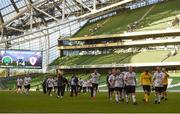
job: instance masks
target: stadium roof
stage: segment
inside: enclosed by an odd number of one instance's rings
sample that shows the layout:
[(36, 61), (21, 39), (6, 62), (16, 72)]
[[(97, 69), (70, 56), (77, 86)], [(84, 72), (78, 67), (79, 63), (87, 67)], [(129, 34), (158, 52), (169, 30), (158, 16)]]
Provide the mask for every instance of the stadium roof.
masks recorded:
[[(136, 0), (121, 0), (117, 1), (111, 0), (113, 1), (105, 0), (7, 0), (6, 2), (2, 2), (1, 5), (1, 9), (0, 11), (2, 15), (0, 16), (1, 18), (0, 28), (1, 30), (1, 37), (6, 36), (13, 36), (13, 38), (11, 38), (0, 40), (0, 44), (19, 39), (19, 38), (23, 38), (26, 36), (33, 35), (31, 34), (42, 32), (44, 33), (45, 30), (49, 29), (49, 30), (63, 25), (68, 24), (74, 21), (81, 20), (88, 18), (91, 16), (102, 14), (109, 11), (113, 10), (113, 8), (117, 8), (119, 7), (117, 6), (122, 6), (128, 3), (135, 1)], [(32, 36), (32, 40), (37, 39), (37, 35), (34, 39)], [(118, 8), (123, 8), (124, 7), (120, 7)], [(41, 36), (38, 37), (42, 37), (42, 34)], [(36, 30), (31, 30), (34, 29)]]
[[(72, 15), (78, 17), (77, 19), (87, 18), (88, 17), (98, 13), (103, 13), (103, 12), (116, 7), (133, 1), (135, 0), (121, 0), (117, 1), (101, 0), (2, 0), (0, 3), (0, 29), (4, 29), (4, 33), (2, 34), (9, 36), (14, 35), (15, 31), (19, 33), (18, 35), (22, 34), (24, 31), (34, 27), (38, 27), (39, 25), (44, 24), (46, 27), (49, 22), (55, 21), (59, 23), (67, 17), (72, 16)], [(5, 29), (14, 30), (10, 32)], [(33, 18), (33, 20), (30, 19)]]

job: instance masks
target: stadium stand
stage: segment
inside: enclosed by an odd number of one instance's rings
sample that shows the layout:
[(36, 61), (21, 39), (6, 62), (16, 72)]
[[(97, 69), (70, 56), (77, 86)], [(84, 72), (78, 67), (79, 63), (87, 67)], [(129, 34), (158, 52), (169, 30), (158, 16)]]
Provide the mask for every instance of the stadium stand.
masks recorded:
[[(84, 27), (77, 33), (73, 36), (75, 37), (89, 35), (91, 35), (90, 29), (96, 28), (97, 24), (99, 24), (100, 25), (108, 20), (112, 23), (105, 23), (98, 31), (94, 31), (93, 35), (106, 34), (122, 33), (123, 32), (128, 30), (127, 25), (130, 25), (136, 21), (138, 21), (143, 15), (147, 13), (147, 11), (152, 7), (150, 6), (146, 6), (148, 7), (144, 7), (132, 10), (126, 11), (121, 12), (114, 16), (106, 19), (101, 20), (97, 22), (88, 24)], [(180, 10), (180, 8), (178, 4), (180, 4), (180, 1), (176, 0), (172, 0), (164, 3), (156, 4), (152, 10), (152, 11), (149, 12), (141, 22), (136, 31), (140, 31), (156, 29), (165, 29), (171, 26), (171, 24), (177, 14), (179, 14)], [(129, 18), (132, 17), (134, 18)]]
[[(150, 51), (134, 52), (124, 52), (107, 54), (95, 55), (77, 55), (65, 57), (59, 58), (52, 63), (51, 62), (52, 67), (54, 65), (88, 65), (105, 64), (116, 64), (133, 63), (141, 63), (162, 62), (166, 57), (167, 59), (168, 55), (171, 51), (151, 50)], [(180, 60), (179, 55), (180, 57), (180, 54), (178, 54), (174, 56), (171, 56), (166, 60), (165, 61), (175, 62)]]

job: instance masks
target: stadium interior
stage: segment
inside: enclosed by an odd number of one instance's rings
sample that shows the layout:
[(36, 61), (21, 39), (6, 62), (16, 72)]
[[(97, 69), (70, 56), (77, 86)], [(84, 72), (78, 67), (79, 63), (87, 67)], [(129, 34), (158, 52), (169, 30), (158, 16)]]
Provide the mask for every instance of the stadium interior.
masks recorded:
[(0, 71), (0, 89), (7, 90), (16, 89), (15, 80), (17, 76), (22, 76), (28, 73), (33, 77), (32, 87), (35, 91), (41, 89), (41, 83), (43, 78), (49, 75), (56, 76), (56, 69), (65, 70), (65, 76), (70, 77), (73, 71), (77, 70), (77, 75), (83, 79), (87, 78), (92, 70), (96, 68), (100, 69), (102, 76), (100, 85), (101, 89), (106, 89), (105, 84), (105, 80), (107, 69), (116, 67), (124, 70), (128, 66), (133, 66), (140, 72), (141, 67), (148, 67), (152, 69), (156, 66), (164, 66), (168, 67), (171, 78), (169, 80), (170, 82), (169, 89), (176, 90), (180, 89), (180, 74), (179, 70), (180, 62), (180, 29), (179, 25), (180, 19), (180, 13), (179, 0), (8, 0), (0, 2), (0, 22), (1, 36), (0, 45), (1, 49), (14, 50), (38, 50), (42, 52), (43, 57), (41, 69), (31, 69), (15, 67), (2, 67)]
[[(156, 112), (163, 113), (180, 112), (179, 94), (180, 90), (180, 0), (0, 0), (0, 102), (0, 113), (35, 113), (44, 113), (75, 112), (79, 113), (92, 112), (106, 113), (111, 112), (117, 113), (121, 112), (152, 113)], [(98, 91), (95, 90), (95, 98), (92, 87), (87, 87), (88, 92), (79, 92), (77, 97), (70, 97), (68, 89), (64, 87), (65, 95), (60, 96), (56, 93), (54, 83), (52, 94), (43, 94), (44, 90), (43, 85), (47, 77), (56, 77), (62, 74), (69, 82), (69, 87), (73, 74), (84, 81), (88, 82), (91, 74), (96, 70), (101, 74), (98, 87)], [(107, 79), (108, 71), (116, 68), (123, 72), (128, 70), (131, 66), (136, 73), (134, 80), (136, 92), (136, 96), (132, 94), (131, 98), (126, 97), (126, 90), (124, 89), (125, 101), (132, 100), (130, 104), (121, 101), (117, 104), (107, 96), (107, 91), (111, 90), (107, 86)], [(143, 92), (142, 84), (140, 82), (140, 76), (143, 71), (149, 70), (152, 75), (155, 71), (157, 66), (167, 68), (167, 73), (169, 76), (167, 89), (168, 97), (169, 98), (156, 105), (153, 100), (162, 99), (161, 95), (156, 94), (153, 86), (150, 86), (151, 95)], [(29, 76), (31, 77), (31, 89), (29, 83), (30, 93), (23, 84), (23, 92), (18, 95), (18, 78), (24, 79)], [(132, 101), (137, 98), (138, 105), (130, 105), (136, 102)], [(146, 103), (141, 100), (145, 101), (148, 96), (150, 100)], [(90, 91), (92, 92), (90, 98)], [(115, 100), (117, 94), (115, 93)]]

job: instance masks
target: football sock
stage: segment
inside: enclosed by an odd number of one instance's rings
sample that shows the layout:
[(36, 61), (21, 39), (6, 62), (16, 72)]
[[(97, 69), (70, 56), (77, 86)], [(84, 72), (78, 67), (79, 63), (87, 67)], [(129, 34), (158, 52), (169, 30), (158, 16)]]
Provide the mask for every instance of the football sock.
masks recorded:
[(129, 102), (129, 99), (127, 94), (126, 97), (126, 102)]
[(136, 102), (136, 98), (135, 95), (132, 95), (133, 104), (134, 103)]
[(125, 96), (123, 91), (121, 94), (121, 98), (124, 99), (124, 95)]
[(148, 102), (149, 98), (148, 94), (146, 92), (145, 94), (145, 101)]
[(93, 95), (93, 97), (96, 97), (96, 90), (94, 90)]
[(156, 95), (158, 96), (158, 101), (159, 103), (161, 99), (161, 95), (160, 94)]
[(116, 102), (120, 101), (119, 100), (119, 97), (117, 93), (115, 96)]
[(145, 92), (143, 100), (147, 99), (146, 98), (146, 94)]

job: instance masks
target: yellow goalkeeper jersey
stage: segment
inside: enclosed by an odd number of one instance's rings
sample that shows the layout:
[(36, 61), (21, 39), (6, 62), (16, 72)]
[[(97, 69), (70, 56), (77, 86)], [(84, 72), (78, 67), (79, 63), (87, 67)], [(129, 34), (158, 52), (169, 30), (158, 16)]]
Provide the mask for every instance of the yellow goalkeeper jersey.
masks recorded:
[(168, 85), (168, 79), (169, 75), (165, 74), (163, 79), (162, 82), (163, 85)]
[(152, 78), (150, 73), (146, 74), (144, 71), (143, 73), (141, 73), (140, 77), (140, 81), (141, 85), (151, 85), (152, 83)]

